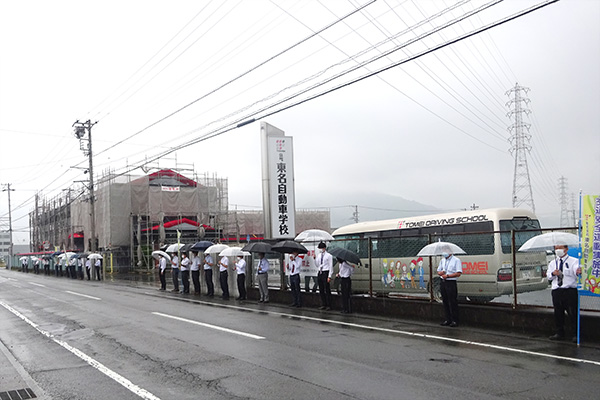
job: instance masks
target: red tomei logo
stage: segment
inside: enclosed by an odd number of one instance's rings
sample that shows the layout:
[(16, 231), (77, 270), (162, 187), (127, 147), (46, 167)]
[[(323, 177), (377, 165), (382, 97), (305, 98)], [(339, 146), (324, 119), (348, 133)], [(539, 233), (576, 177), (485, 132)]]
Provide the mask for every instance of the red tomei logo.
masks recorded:
[(463, 273), (466, 274), (487, 274), (488, 272), (488, 262), (482, 261), (478, 262), (463, 262), (462, 265)]

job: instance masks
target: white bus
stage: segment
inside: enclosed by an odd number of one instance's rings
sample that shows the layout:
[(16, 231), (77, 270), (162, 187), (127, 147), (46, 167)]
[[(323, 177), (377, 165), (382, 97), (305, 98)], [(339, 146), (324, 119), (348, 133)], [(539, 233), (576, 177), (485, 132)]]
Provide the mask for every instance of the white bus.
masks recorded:
[[(419, 250), (429, 243), (440, 240), (454, 243), (461, 247), (467, 254), (457, 256), (462, 260), (463, 275), (458, 279), (458, 292), (460, 297), (471, 301), (484, 302), (505, 294), (513, 294), (511, 231), (515, 231), (515, 246), (517, 250), (528, 239), (541, 233), (539, 221), (532, 212), (520, 209), (488, 209), (357, 223), (339, 228), (332, 233), (336, 241), (333, 246), (346, 248), (360, 254), (363, 266), (356, 268), (353, 278), (353, 292), (369, 293), (371, 278), (373, 292), (379, 295), (427, 293), (432, 281), (434, 298), (440, 299), (439, 280), (436, 270), (440, 257), (416, 257)], [(516, 270), (517, 292), (525, 292), (545, 289), (549, 285), (546, 276), (546, 257), (544, 253), (516, 253)], [(371, 241), (371, 265), (369, 265), (369, 237)]]

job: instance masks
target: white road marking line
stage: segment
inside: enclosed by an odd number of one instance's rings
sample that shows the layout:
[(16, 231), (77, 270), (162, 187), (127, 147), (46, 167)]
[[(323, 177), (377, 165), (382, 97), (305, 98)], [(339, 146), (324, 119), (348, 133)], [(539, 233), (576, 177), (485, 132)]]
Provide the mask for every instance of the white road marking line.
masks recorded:
[(92, 299), (97, 300), (101, 300), (101, 298), (96, 297), (83, 294), (75, 292), (69, 291), (64, 291), (67, 293), (75, 295)]
[(41, 287), (46, 287), (45, 285), (32, 282), (29, 282), (30, 284)]
[(265, 337), (260, 336), (240, 331), (233, 330), (231, 329), (209, 324), (183, 318), (157, 312), (152, 312), (152, 314), (185, 322), (209, 328), (247, 337), (258, 340), (265, 339)]
[(65, 342), (55, 338), (52, 334), (38, 327), (38, 325), (4, 302), (0, 301), (0, 304), (9, 311), (27, 323), (39, 332), (52, 340), (87, 363), (91, 366), (123, 386), (135, 394), (144, 399), (151, 400), (161, 400), (158, 397), (134, 384), (126, 378), (111, 370), (99, 362), (77, 349), (71, 346)]
[[(368, 330), (398, 334), (435, 340), (452, 342), (505, 351), (555, 359), (568, 361), (585, 364), (590, 364), (600, 366), (600, 362), (591, 360), (561, 356), (545, 353), (531, 351), (479, 342), (465, 340), (441, 336), (385, 328), (381, 328), (358, 324), (312, 317), (277, 312), (237, 306), (206, 302), (199, 300), (192, 300), (195, 302), (215, 306), (263, 313), (286, 317), (311, 321), (322, 322), (336, 325), (353, 327)], [(154, 294), (146, 292), (152, 296)]]

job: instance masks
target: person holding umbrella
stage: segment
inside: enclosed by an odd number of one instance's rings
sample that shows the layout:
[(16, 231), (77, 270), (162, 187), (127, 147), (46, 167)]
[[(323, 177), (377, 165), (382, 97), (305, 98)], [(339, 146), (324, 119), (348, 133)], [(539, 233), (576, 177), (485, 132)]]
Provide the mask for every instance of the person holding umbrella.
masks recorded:
[(265, 253), (258, 253), (259, 259), (257, 267), (257, 277), (259, 289), (260, 298), (258, 303), (269, 303), (268, 282), (268, 277), (269, 263), (265, 257)]
[(220, 279), (220, 284), (222, 291), (222, 296), (223, 300), (229, 300), (228, 276), (228, 271), (229, 261), (227, 256), (222, 256), (219, 263)]
[(91, 259), (89, 258), (87, 258), (85, 263), (86, 269), (87, 279), (88, 281), (91, 280)]
[(443, 326), (457, 327), (459, 322), (457, 287), (457, 280), (462, 274), (462, 264), (460, 259), (451, 254), (449, 249), (442, 252), (442, 259), (441, 259), (437, 270), (438, 274), (441, 278), (441, 292), (446, 320), (440, 324)]
[[(547, 273), (548, 280), (552, 283), (552, 301), (554, 309), (554, 316), (556, 329), (556, 333), (548, 338), (551, 340), (564, 340), (565, 336), (565, 310), (568, 314), (572, 331), (576, 333), (577, 325), (577, 311), (578, 303), (577, 284), (578, 276), (582, 274), (578, 259), (567, 255), (568, 245), (554, 245), (556, 258), (549, 263)], [(577, 336), (573, 335), (572, 341), (577, 344)]]
[(243, 255), (239, 255), (238, 260), (235, 265), (236, 269), (237, 277), (237, 283), (239, 295), (235, 300), (246, 300), (246, 294), (247, 296), (246, 289), (246, 262), (244, 259)]
[(166, 272), (167, 260), (164, 256), (160, 255), (159, 262), (159, 276), (161, 284), (161, 286), (160, 290), (162, 291), (166, 291)]
[(94, 264), (97, 280), (100, 281), (101, 279), (101, 272), (100, 274), (101, 266), (101, 258), (96, 258)]
[(333, 273), (333, 259), (326, 249), (326, 245), (323, 241), (318, 244), (318, 249), (320, 249), (320, 254), (317, 255), (315, 260), (318, 270), (318, 281), (319, 289), (322, 305), (319, 309), (330, 310), (331, 308), (331, 289), (330, 284)]
[(341, 284), (342, 304), (343, 308), (342, 313), (351, 313), (350, 297), (351, 295), (351, 276), (354, 271), (354, 266), (341, 258), (338, 257), (337, 260), (339, 264), (339, 271), (337, 275), (341, 280)]
[(204, 258), (204, 266), (203, 264), (204, 275), (207, 287), (207, 294), (210, 298), (214, 296), (213, 269), (214, 263), (212, 256), (208, 253), (205, 253)]
[(189, 294), (189, 279), (190, 271), (189, 273), (190, 264), (190, 260), (185, 252), (181, 253), (182, 259), (180, 268), (183, 289), (182, 293), (185, 294)]
[(288, 269), (290, 274), (290, 284), (293, 300), (292, 307), (301, 307), (302, 305), (300, 286), (300, 272), (302, 261), (299, 255), (298, 251), (294, 251), (290, 256), (290, 261), (288, 265)]
[(172, 291), (178, 293), (179, 291), (179, 258), (177, 257), (177, 253), (173, 252), (172, 255), (171, 259), (172, 269), (172, 276), (174, 288)]
[(191, 271), (192, 280), (194, 287), (194, 295), (199, 295), (200, 293), (200, 272), (199, 270), (200, 258), (197, 251), (192, 251), (193, 256), (192, 260)]

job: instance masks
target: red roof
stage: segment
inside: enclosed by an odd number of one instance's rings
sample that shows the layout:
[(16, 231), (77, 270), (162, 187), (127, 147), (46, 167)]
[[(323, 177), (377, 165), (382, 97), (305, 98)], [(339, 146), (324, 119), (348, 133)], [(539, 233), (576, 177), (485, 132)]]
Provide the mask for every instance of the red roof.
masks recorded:
[[(175, 220), (174, 220), (164, 223), (164, 229), (169, 228), (182, 224), (186, 223), (195, 226), (200, 226), (200, 225), (206, 230), (215, 230), (212, 227), (204, 224), (201, 225), (201, 224), (197, 222), (187, 218), (183, 218)], [(154, 231), (159, 229), (160, 228), (160, 224), (153, 226), (150, 228), (143, 229), (142, 231), (147, 231), (151, 230)]]
[(195, 181), (188, 178), (170, 169), (165, 169), (158, 171), (148, 175), (150, 183), (155, 180), (159, 180), (166, 177), (175, 179), (177, 181), (186, 186), (190, 186), (195, 187), (198, 185)]

